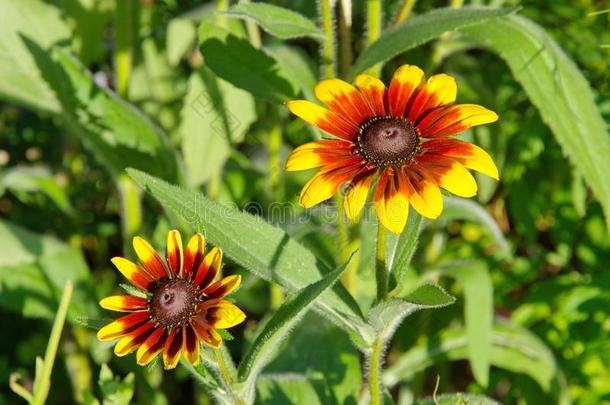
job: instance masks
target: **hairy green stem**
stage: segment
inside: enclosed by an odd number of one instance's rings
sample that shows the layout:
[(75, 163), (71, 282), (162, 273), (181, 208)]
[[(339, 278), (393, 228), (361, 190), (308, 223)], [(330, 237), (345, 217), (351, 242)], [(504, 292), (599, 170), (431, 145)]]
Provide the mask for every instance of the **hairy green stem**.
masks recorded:
[[(382, 28), (382, 0), (367, 0), (367, 35), (366, 40), (367, 46), (373, 43), (380, 37)], [(381, 64), (376, 64), (368, 70), (368, 73), (376, 77), (380, 76), (381, 68)]]
[(138, 2), (133, 0), (117, 0), (115, 7), (115, 63), (116, 91), (122, 97), (126, 97), (129, 85), (132, 63), (132, 47), (134, 40), (134, 22), (137, 22), (137, 18)]
[(414, 6), (416, 2), (416, 0), (404, 0), (396, 16), (395, 20), (395, 24), (398, 24), (404, 21), (409, 17)]
[(61, 335), (67, 314), (68, 308), (73, 290), (73, 285), (71, 281), (66, 281), (59, 306), (52, 328), (51, 333), (47, 347), (44, 360), (41, 374), (37, 374), (35, 379), (32, 405), (41, 405), (45, 403), (50, 389), (50, 383), (52, 370), (60, 341)]
[(380, 336), (374, 341), (369, 360), (369, 387), (371, 399), (370, 404), (373, 405), (380, 405), (382, 402), (381, 373), (383, 357), (384, 341)]
[(224, 354), (221, 349), (213, 349), (215, 353), (218, 367), (220, 373), (224, 381), (235, 401), (239, 405), (245, 405), (244, 401), (239, 397), (234, 388), (234, 382), (232, 378), (224, 358)]
[(340, 76), (345, 79), (349, 73), (353, 57), (352, 52), (352, 37), (351, 33), (352, 23), (352, 0), (341, 0), (339, 4), (339, 17), (338, 21), (339, 33), (339, 56)]
[(378, 303), (387, 297), (388, 281), (388, 272), (387, 272), (385, 255), (386, 247), (386, 229), (380, 221), (378, 225), (376, 249), (376, 262), (375, 260), (376, 268), (377, 298)]
[(321, 50), (322, 62), (322, 76), (327, 79), (335, 76), (335, 40), (333, 22), (333, 12), (331, 4), (331, 0), (319, 0), (320, 4), (320, 16), (322, 28), (324, 35), (324, 39)]

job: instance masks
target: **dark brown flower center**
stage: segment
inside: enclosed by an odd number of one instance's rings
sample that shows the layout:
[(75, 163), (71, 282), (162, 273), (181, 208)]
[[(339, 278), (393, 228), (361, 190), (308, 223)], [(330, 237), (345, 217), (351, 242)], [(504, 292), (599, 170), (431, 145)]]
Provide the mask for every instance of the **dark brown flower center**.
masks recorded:
[(363, 156), (368, 160), (382, 166), (395, 165), (399, 165), (410, 160), (417, 151), (420, 143), (419, 135), (416, 129), (407, 119), (400, 117), (380, 117), (368, 120), (361, 124), (359, 129), (358, 142), (359, 148)]
[(199, 301), (196, 288), (188, 281), (181, 279), (174, 279), (166, 282), (158, 287), (153, 293), (152, 297), (149, 302), (150, 315), (152, 320), (165, 326), (170, 327), (187, 322), (195, 313), (196, 306)]

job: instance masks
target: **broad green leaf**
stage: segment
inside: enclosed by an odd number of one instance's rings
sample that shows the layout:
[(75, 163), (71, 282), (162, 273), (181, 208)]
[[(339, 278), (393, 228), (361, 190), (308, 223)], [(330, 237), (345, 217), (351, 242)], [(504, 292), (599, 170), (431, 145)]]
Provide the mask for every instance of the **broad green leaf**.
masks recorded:
[(415, 401), (412, 405), (500, 405), (500, 403), (488, 397), (481, 395), (466, 393), (454, 393), (450, 394), (445, 394), (439, 395), (435, 398), (427, 398)]
[(314, 88), (317, 81), (316, 76), (316, 70), (310, 58), (301, 49), (284, 45), (271, 45), (263, 49), (276, 60), (281, 67), (283, 71), (290, 72), (290, 74), (287, 78), (293, 83), (293, 86), (301, 91), (308, 100), (315, 101)]
[(67, 195), (64, 189), (58, 185), (56, 180), (52, 175), (48, 168), (40, 166), (28, 167), (30, 166), (14, 166), (0, 173), (0, 197), (7, 189), (16, 194), (42, 192), (55, 203), (60, 210), (69, 215), (74, 212)]
[(52, 237), (39, 235), (6, 221), (0, 221), (0, 301), (0, 306), (8, 310), (19, 313), (26, 317), (53, 319), (59, 302), (59, 298), (66, 281), (71, 280), (74, 284), (74, 291), (68, 314), (68, 320), (73, 322), (78, 315), (96, 316), (99, 312), (94, 289), (94, 284), (87, 266), (80, 252)]
[(509, 16), (464, 30), (467, 38), (499, 54), (508, 64), (516, 80), (520, 82), (532, 102), (538, 109), (542, 118), (551, 129), (563, 151), (585, 179), (604, 210), (608, 230), (610, 231), (610, 184), (607, 180), (607, 175), (610, 171), (610, 138), (607, 127), (595, 103), (593, 94), (589, 85), (578, 68), (549, 35), (540, 27), (525, 18), (518, 16)]
[(442, 219), (447, 220), (465, 220), (475, 222), (482, 226), (486, 230), (496, 243), (503, 257), (508, 258), (512, 257), (511, 249), (505, 236), (492, 216), (478, 203), (470, 199), (461, 198), (450, 196), (444, 196), (444, 207), (442, 215)]
[(457, 279), (464, 292), (464, 317), (468, 340), (468, 357), (476, 380), (485, 387), (489, 384), (489, 376), (490, 358), (492, 342), (493, 314), (493, 286), (487, 267), (484, 262), (477, 262), (473, 261), (450, 265), (442, 269), (442, 274)]
[(411, 260), (418, 246), (418, 240), (422, 229), (423, 217), (417, 213), (414, 209), (410, 209), (409, 216), (404, 230), (399, 236), (388, 232), (388, 238), (386, 260), (388, 270), (393, 277), (396, 284), (400, 284), (400, 282), (404, 276), (407, 270)]
[(484, 22), (488, 20), (514, 12), (514, 8), (499, 9), (493, 8), (474, 8), (465, 7), (457, 9), (450, 8), (444, 9), (438, 9), (422, 15), (410, 18), (404, 22), (388, 29), (374, 42), (363, 51), (354, 64), (351, 71), (351, 77), (378, 63), (386, 61), (406, 51), (416, 47), (437, 37), (445, 32)]
[(37, 0), (0, 0), (0, 66), (0, 98), (10, 100), (42, 111), (56, 113), (61, 112), (62, 108), (56, 96), (43, 79), (44, 67), (39, 66), (35, 61), (35, 57), (30, 51), (27, 43), (36, 43), (42, 52), (48, 52), (53, 45), (66, 43), (69, 39), (71, 34), (69, 28), (61, 18), (59, 9), (47, 3)]
[(324, 33), (310, 20), (300, 14), (285, 8), (269, 4), (259, 3), (240, 3), (229, 8), (225, 15), (232, 17), (253, 20), (266, 31), (275, 36), (282, 39), (288, 39), (308, 36), (318, 40), (324, 40)]
[(245, 39), (237, 37), (225, 29), (206, 22), (200, 24), (199, 33), (199, 38), (201, 50), (206, 65), (219, 77), (251, 93), (256, 97), (276, 102), (281, 102), (295, 97), (297, 91), (289, 79), (290, 75), (284, 71), (277, 61), (263, 51), (255, 48)]
[(419, 310), (426, 309), (441, 308), (452, 304), (456, 299), (448, 294), (440, 287), (433, 284), (425, 284), (418, 287), (405, 298), (391, 298), (380, 303), (371, 309), (368, 315), (369, 322), (377, 332), (378, 336), (383, 340), (389, 340), (400, 323), (408, 316)]
[(231, 147), (243, 140), (247, 130), (256, 118), (254, 98), (248, 93), (215, 76), (209, 69), (202, 68), (197, 72), (192, 74), (188, 84), (188, 89), (184, 105), (181, 112), (181, 120), (179, 131), (181, 135), (183, 155), (188, 172), (188, 181), (190, 185), (194, 186), (204, 183), (214, 174), (220, 171), (229, 156)]
[(263, 329), (255, 339), (239, 366), (238, 371), (239, 380), (244, 384), (244, 391), (247, 393), (254, 389), (255, 380), (259, 373), (277, 351), (282, 340), (286, 338), (290, 332), (312, 306), (314, 302), (321, 294), (334, 285), (347, 267), (349, 262), (342, 265), (316, 282), (306, 287), (286, 300), (265, 325)]
[(182, 58), (188, 54), (193, 48), (196, 42), (197, 34), (195, 23), (189, 19), (183, 18), (174, 18), (168, 23), (167, 30), (166, 45), (168, 62), (172, 67), (176, 67)]
[[(537, 382), (544, 391), (555, 396), (564, 396), (566, 387), (563, 385), (561, 373), (550, 349), (538, 338), (528, 331), (508, 322), (495, 322), (492, 337), (491, 364), (496, 367), (517, 373), (525, 374)], [(468, 338), (466, 332), (460, 329), (452, 329), (444, 332), (437, 338), (421, 341), (414, 347), (399, 357), (397, 361), (383, 373), (383, 383), (389, 387), (393, 387), (401, 381), (410, 379), (417, 373), (435, 364), (439, 361), (451, 361), (464, 360), (468, 358)]]
[(106, 364), (102, 364), (98, 382), (103, 398), (103, 405), (126, 405), (130, 404), (134, 393), (135, 375), (132, 373), (127, 374), (124, 378), (115, 377), (112, 371)]
[[(329, 398), (320, 399), (320, 403), (328, 403), (345, 404), (356, 399), (362, 383), (362, 374), (360, 362), (361, 353), (353, 345), (346, 334), (330, 322), (326, 322), (321, 316), (310, 310), (290, 334), (288, 338), (279, 345), (278, 354), (274, 360), (264, 368), (264, 373), (259, 376), (259, 380), (266, 375), (272, 375), (302, 374), (314, 379), (313, 383), (320, 386), (323, 392), (328, 393)], [(321, 377), (333, 375), (332, 378), (315, 379), (316, 375)], [(259, 401), (264, 400), (260, 396), (260, 387), (257, 381), (257, 386), (259, 390)], [(356, 260), (355, 255), (352, 263)]]
[(44, 77), (55, 92), (66, 113), (62, 115), (65, 124), (72, 130), (106, 167), (113, 175), (118, 175), (128, 166), (143, 168), (167, 179), (177, 180), (179, 176), (179, 167), (176, 154), (171, 147), (164, 133), (145, 116), (131, 105), (121, 99), (113, 93), (96, 85), (90, 75), (78, 61), (62, 50), (56, 49), (51, 57), (34, 43), (28, 43), (32, 54), (43, 72)]
[[(298, 290), (320, 279), (328, 270), (314, 255), (280, 229), (267, 223), (260, 218), (240, 211), (234, 207), (230, 207), (210, 200), (198, 193), (185, 190), (142, 172), (129, 169), (129, 174), (139, 185), (153, 195), (168, 210), (191, 224), (196, 230), (204, 232), (207, 238), (211, 243), (220, 247), (229, 258), (264, 279), (276, 282), (290, 291)], [(315, 306), (320, 312), (345, 329), (359, 333), (360, 339), (369, 340), (372, 331), (365, 323), (358, 305), (341, 285), (337, 284), (316, 301)]]
[(310, 405), (336, 403), (325, 389), (326, 379), (322, 376), (311, 376), (295, 373), (286, 373), (284, 374), (277, 374), (261, 375), (257, 381), (257, 396), (254, 404), (267, 405), (306, 404)]

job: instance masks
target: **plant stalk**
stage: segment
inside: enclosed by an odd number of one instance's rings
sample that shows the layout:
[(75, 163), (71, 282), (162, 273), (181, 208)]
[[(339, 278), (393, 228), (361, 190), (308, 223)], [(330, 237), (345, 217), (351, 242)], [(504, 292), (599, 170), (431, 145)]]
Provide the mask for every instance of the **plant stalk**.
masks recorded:
[(61, 335), (67, 314), (68, 308), (73, 290), (73, 285), (71, 281), (67, 281), (64, 287), (60, 303), (52, 328), (51, 333), (46, 351), (41, 374), (36, 376), (34, 386), (33, 399), (31, 403), (34, 405), (41, 405), (45, 403), (50, 389), (50, 384), (51, 374), (60, 341)]
[(352, 0), (341, 0), (339, 4), (339, 18), (338, 22), (339, 32), (338, 31), (339, 39), (339, 56), (340, 76), (345, 79), (349, 74), (353, 56), (352, 53), (352, 37), (351, 33), (352, 23)]
[(372, 405), (379, 405), (382, 403), (381, 374), (383, 356), (384, 340), (380, 337), (378, 337), (373, 344), (372, 351), (369, 360), (369, 389), (371, 398), (370, 403)]
[[(367, 32), (366, 43), (368, 47), (370, 45), (380, 37), (382, 28), (382, 0), (367, 0)], [(367, 72), (375, 77), (379, 77), (381, 70), (381, 65), (380, 63), (371, 67)]]
[(388, 281), (388, 274), (386, 266), (385, 252), (386, 250), (386, 230), (382, 223), (378, 222), (377, 240), (376, 247), (376, 272), (377, 294), (377, 301), (379, 302), (383, 300), (387, 297)]
[(404, 1), (396, 15), (395, 22), (395, 24), (398, 24), (404, 21), (409, 17), (414, 6), (416, 2), (416, 0), (404, 0)]
[(326, 79), (331, 78), (335, 76), (335, 40), (333, 22), (333, 12), (331, 2), (331, 0), (319, 0), (320, 4), (320, 16), (322, 28), (325, 38), (322, 44), (321, 50), (322, 62), (322, 76)]

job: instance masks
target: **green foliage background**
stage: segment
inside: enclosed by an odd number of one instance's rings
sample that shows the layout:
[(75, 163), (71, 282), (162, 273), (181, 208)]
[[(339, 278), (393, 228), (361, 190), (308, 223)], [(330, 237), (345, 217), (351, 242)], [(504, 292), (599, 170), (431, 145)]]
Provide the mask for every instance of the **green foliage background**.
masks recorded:
[[(97, 300), (114, 292), (122, 280), (109, 261), (115, 255), (133, 256), (129, 239), (142, 234), (161, 250), (168, 228), (205, 229), (229, 256), (224, 272), (243, 274), (245, 282), (234, 298), (249, 316), (226, 345), (234, 358), (240, 360), (282, 301), (271, 279), (296, 292), (347, 261), (337, 247), (333, 205), (304, 212), (295, 202), (308, 173), (285, 173), (281, 166), (290, 150), (320, 134), (289, 115), (281, 103), (294, 97), (313, 99), (312, 89), (322, 69), (318, 43), (324, 38), (317, 21), (315, 2), (302, 0), (269, 1), (303, 15), (282, 26), (280, 14), (254, 20), (270, 32), (261, 31), (263, 51), (252, 45), (251, 5), (243, 1), (225, 14), (216, 14), (214, 1), (0, 0), (0, 351), (0, 403), (17, 403), (18, 397), (9, 390), (9, 374), (19, 371), (25, 385), (32, 381), (36, 356), (42, 356), (65, 280), (74, 280), (75, 290), (53, 374), (49, 403), (93, 402), (97, 397), (108, 403), (210, 403), (205, 381), (195, 381), (184, 367), (164, 373), (159, 363), (141, 369), (131, 356), (114, 358), (108, 345), (96, 341), (94, 326), (112, 316), (98, 309)], [(365, 3), (353, 0), (352, 43), (356, 70), (337, 69), (345, 77), (391, 56), (381, 71), (386, 81), (397, 66), (406, 62), (423, 67), (427, 74), (444, 71), (458, 79), (458, 101), (479, 103), (499, 113), (499, 123), (463, 135), (491, 152), (501, 171), (499, 184), (481, 177), (478, 200), (446, 199), (444, 215), (436, 222), (410, 223), (404, 235), (387, 241), (394, 293), (416, 302), (422, 283), (436, 282), (457, 298), (453, 306), (414, 313), (399, 326), (388, 348), (383, 381), (395, 403), (407, 404), (432, 394), (438, 377), (438, 393), (465, 392), (484, 395), (504, 403), (561, 403), (594, 404), (610, 401), (610, 239), (607, 225), (610, 201), (608, 120), (610, 116), (610, 14), (588, 15), (610, 6), (602, 0), (550, 1), (465, 1), (468, 6), (494, 6), (513, 13), (508, 7), (519, 6), (517, 13), (495, 19), (482, 14), (463, 18), (478, 25), (463, 26), (452, 15), (434, 14), (415, 35), (420, 15), (449, 4), (442, 1), (420, 0), (404, 28), (377, 52), (366, 49)], [(369, 250), (374, 222), (366, 216), (360, 225), (349, 227), (352, 250), (359, 249), (350, 263), (357, 275), (353, 296), (369, 319), (365, 322), (337, 288), (314, 303), (339, 312), (307, 312), (274, 354), (269, 354), (256, 385), (257, 403), (358, 403), (367, 373), (355, 344), (375, 327), (374, 316), (386, 321), (384, 307), (369, 311), (374, 298), (374, 253)], [(196, 207), (214, 213), (218, 202), (261, 216), (281, 229), (260, 227), (270, 241), (293, 237), (277, 275), (270, 272), (271, 250), (240, 251), (249, 239), (248, 222), (221, 222), (222, 217), (191, 218), (181, 204), (198, 201), (195, 192), (202, 192), (212, 201)], [(422, 233), (415, 255), (394, 248), (421, 227)], [(389, 26), (402, 1), (383, 1), (384, 26)], [(190, 190), (178, 191), (139, 172), (124, 172), (129, 166)], [(295, 257), (304, 258), (312, 272), (296, 274), (301, 263)], [(543, 57), (522, 60), (527, 50), (538, 50)], [(413, 310), (397, 304), (388, 313)]]

